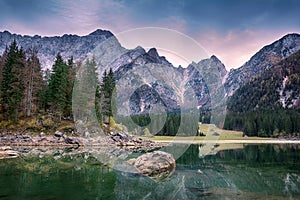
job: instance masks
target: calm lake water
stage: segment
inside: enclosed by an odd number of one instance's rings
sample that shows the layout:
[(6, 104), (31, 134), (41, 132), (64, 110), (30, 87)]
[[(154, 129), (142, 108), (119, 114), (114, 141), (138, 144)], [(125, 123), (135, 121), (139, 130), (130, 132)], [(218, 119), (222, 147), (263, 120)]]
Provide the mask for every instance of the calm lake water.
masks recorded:
[[(0, 199), (26, 199), (30, 200), (71, 199), (140, 199), (300, 199), (300, 145), (240, 145), (241, 149), (219, 151), (214, 155), (209, 155), (203, 158), (199, 158), (199, 145), (191, 145), (188, 149), (176, 162), (176, 170), (172, 177), (162, 182), (156, 182), (147, 177), (121, 171), (103, 164), (105, 159), (96, 156), (92, 153), (70, 153), (70, 150), (66, 151), (59, 150), (55, 153), (48, 155), (39, 154), (22, 156), (21, 158), (0, 160)], [(139, 153), (128, 155), (126, 159), (136, 157)]]

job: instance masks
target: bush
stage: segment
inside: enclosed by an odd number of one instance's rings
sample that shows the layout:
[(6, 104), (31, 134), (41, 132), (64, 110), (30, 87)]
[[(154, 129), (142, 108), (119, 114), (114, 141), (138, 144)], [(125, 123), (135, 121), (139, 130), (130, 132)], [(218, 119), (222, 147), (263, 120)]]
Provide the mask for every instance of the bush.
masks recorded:
[(109, 124), (111, 131), (115, 130), (116, 131), (122, 131), (122, 128), (117, 124), (113, 118), (114, 117), (110, 117), (109, 120)]

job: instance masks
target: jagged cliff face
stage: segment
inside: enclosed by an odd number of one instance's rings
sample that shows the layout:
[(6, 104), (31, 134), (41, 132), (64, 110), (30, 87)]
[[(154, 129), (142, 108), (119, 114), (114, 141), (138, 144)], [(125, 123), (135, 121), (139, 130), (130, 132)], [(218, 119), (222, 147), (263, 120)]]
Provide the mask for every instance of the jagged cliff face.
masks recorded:
[(213, 55), (210, 58), (202, 60), (197, 63), (193, 63), (183, 70), (184, 75), (185, 74), (187, 82), (187, 85), (191, 86), (196, 96), (199, 108), (203, 108), (206, 109), (210, 107), (212, 102), (210, 96), (211, 98), (212, 93), (217, 91), (219, 86), (223, 87), (222, 85), (222, 81), (225, 77), (227, 73), (226, 69), (224, 65), (217, 57)]
[(258, 52), (247, 62), (244, 65), (237, 69), (230, 71), (226, 80), (225, 85), (227, 92), (228, 96), (230, 96), (242, 85), (246, 83), (253, 77), (265, 71), (279, 62), (284, 59), (296, 52), (300, 49), (300, 34), (289, 34), (271, 44), (264, 47)]
[[(159, 56), (156, 49), (152, 48), (147, 52), (139, 46), (137, 49), (131, 50), (124, 54), (111, 65), (115, 70), (115, 74), (117, 81), (124, 78), (124, 76), (142, 69), (149, 70), (154, 69), (157, 74), (161, 74), (161, 76), (154, 75), (154, 81), (151, 72), (149, 77), (143, 77), (140, 81), (139, 86), (135, 91), (130, 98), (130, 113), (147, 113), (151, 109), (151, 105), (156, 104), (163, 105), (165, 110), (172, 111), (186, 108), (190, 105), (183, 105), (184, 98), (185, 99), (193, 98), (197, 104), (197, 108), (207, 108), (211, 105), (209, 88), (206, 84), (205, 79), (202, 74), (204, 68), (207, 69), (216, 69), (219, 82), (224, 78), (227, 73), (225, 67), (216, 56), (203, 60), (198, 63), (192, 63), (186, 68), (179, 67), (179, 68), (174, 67), (171, 63), (167, 61), (165, 57)], [(118, 68), (115, 67), (115, 62), (118, 62)], [(132, 79), (139, 80), (140, 76)], [(133, 73), (130, 77), (135, 77)], [(130, 86), (127, 85), (128, 92)], [(125, 62), (120, 62), (121, 59)]]
[(111, 32), (103, 30), (97, 30), (92, 33), (86, 36), (68, 35), (64, 35), (60, 37), (57, 36), (53, 37), (29, 36), (23, 36), (15, 34), (11, 34), (9, 31), (0, 32), (0, 55), (5, 51), (6, 46), (9, 46), (14, 39), (17, 41), (18, 45), (23, 47), (24, 50), (31, 48), (36, 48), (38, 51), (38, 56), (43, 70), (47, 69), (51, 69), (55, 59), (57, 53), (61, 53), (62, 56), (65, 60), (73, 56), (74, 60), (77, 61), (83, 60), (87, 54), (93, 50), (97, 45), (114, 35)]

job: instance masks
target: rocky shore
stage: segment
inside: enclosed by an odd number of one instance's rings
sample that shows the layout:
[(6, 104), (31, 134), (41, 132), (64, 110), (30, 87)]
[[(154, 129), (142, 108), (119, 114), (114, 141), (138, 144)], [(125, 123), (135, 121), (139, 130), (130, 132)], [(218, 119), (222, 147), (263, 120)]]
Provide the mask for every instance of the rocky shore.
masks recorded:
[(161, 146), (161, 145), (150, 140), (145, 140), (141, 138), (137, 138), (128, 134), (124, 132), (120, 132), (112, 133), (107, 136), (89, 137), (80, 137), (68, 136), (61, 132), (57, 131), (52, 135), (46, 135), (42, 132), (37, 136), (33, 136), (25, 134), (14, 134), (4, 133), (0, 134), (0, 145), (27, 146), (94, 146), (111, 145), (123, 147), (129, 146), (136, 147), (143, 147), (148, 146), (150, 147)]
[[(45, 156), (52, 156), (55, 160), (64, 158), (68, 156), (82, 155), (83, 159), (87, 159), (91, 156), (104, 165), (115, 169), (118, 171), (125, 171), (128, 173), (139, 174), (150, 177), (154, 180), (159, 181), (163, 180), (171, 176), (175, 169), (175, 160), (172, 155), (158, 150), (163, 146), (162, 143), (156, 143), (152, 141), (134, 137), (124, 132), (112, 132), (109, 136), (87, 137), (73, 137), (67, 136), (57, 130), (52, 136), (46, 136), (42, 133), (37, 136), (24, 135), (18, 134), (13, 135), (9, 134), (0, 134), (0, 160), (14, 158), (26, 159), (26, 157), (36, 156), (41, 159)], [(140, 156), (136, 158), (132, 158), (132, 157)], [(131, 170), (127, 171), (128, 167)], [(117, 165), (117, 168), (113, 167)], [(125, 165), (127, 169), (125, 170)]]
[[(0, 158), (2, 155), (2, 158), (9, 157), (11, 152), (5, 152), (9, 149), (12, 150), (11, 147), (52, 147), (77, 148), (84, 149), (100, 147), (115, 147), (119, 149), (142, 151), (149, 151), (157, 149), (162, 147), (163, 143), (157, 143), (152, 141), (134, 137), (124, 132), (116, 132), (106, 136), (90, 137), (76, 137), (68, 136), (61, 132), (57, 131), (52, 135), (45, 135), (43, 132), (36, 136), (18, 134), (14, 134), (4, 133), (0, 134), (0, 147), (3, 147), (0, 150)], [(16, 157), (20, 155), (16, 150)]]

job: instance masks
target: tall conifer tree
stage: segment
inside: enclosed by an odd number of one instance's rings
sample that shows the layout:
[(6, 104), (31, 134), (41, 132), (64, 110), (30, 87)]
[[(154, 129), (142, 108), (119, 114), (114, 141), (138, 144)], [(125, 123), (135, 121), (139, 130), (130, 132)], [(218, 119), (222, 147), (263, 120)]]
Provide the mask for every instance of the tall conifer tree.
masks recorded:
[(14, 40), (9, 47), (4, 67), (2, 73), (2, 84), (1, 91), (3, 111), (2, 110), (4, 119), (10, 119), (16, 122), (18, 121), (18, 113), (20, 108), (20, 104), (22, 100), (25, 87), (24, 86), (24, 70), (26, 61), (25, 54), (22, 48), (19, 49), (15, 40)]
[(55, 63), (54, 63), (51, 76), (50, 75), (49, 86), (49, 95), (50, 107), (53, 112), (57, 112), (61, 117), (64, 113), (64, 110), (66, 106), (67, 101), (66, 94), (67, 84), (68, 68), (67, 64), (63, 61), (62, 56), (58, 53), (56, 57)]

